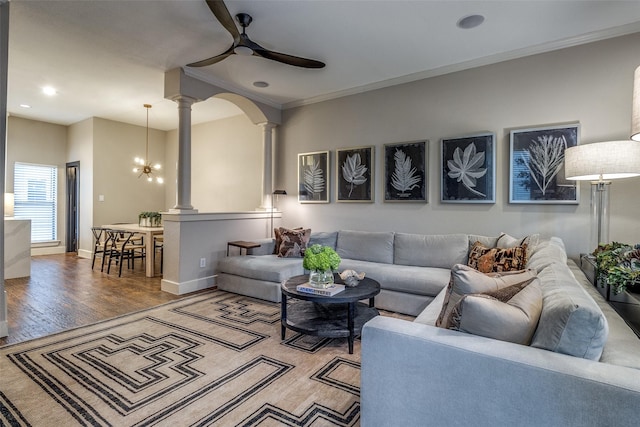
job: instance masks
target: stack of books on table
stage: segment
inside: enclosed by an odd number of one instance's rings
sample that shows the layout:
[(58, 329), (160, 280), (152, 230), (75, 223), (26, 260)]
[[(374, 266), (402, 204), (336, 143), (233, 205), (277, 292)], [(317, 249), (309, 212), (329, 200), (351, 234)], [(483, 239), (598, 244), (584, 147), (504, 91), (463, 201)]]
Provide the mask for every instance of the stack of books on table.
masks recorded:
[(316, 295), (327, 296), (332, 296), (341, 292), (345, 290), (345, 286), (341, 284), (333, 284), (326, 288), (317, 288), (312, 286), (308, 283), (304, 283), (296, 286), (296, 290), (299, 292), (312, 294)]

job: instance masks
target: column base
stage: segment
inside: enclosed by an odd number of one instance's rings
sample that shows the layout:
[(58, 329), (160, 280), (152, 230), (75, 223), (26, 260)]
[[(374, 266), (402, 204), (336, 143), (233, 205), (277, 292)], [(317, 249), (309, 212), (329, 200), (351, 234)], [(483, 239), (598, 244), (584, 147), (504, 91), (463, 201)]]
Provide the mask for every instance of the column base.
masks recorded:
[(195, 209), (186, 209), (172, 208), (168, 210), (169, 215), (170, 214), (197, 214), (199, 210)]

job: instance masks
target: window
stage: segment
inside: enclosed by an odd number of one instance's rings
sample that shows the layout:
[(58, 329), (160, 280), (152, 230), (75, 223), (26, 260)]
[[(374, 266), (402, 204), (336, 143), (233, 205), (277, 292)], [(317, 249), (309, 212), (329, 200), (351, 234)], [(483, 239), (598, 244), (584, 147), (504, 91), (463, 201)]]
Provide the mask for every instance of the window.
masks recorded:
[(21, 219), (31, 219), (31, 242), (35, 243), (53, 241), (57, 239), (57, 167), (53, 166), (20, 163), (16, 162), (14, 169), (14, 217)]

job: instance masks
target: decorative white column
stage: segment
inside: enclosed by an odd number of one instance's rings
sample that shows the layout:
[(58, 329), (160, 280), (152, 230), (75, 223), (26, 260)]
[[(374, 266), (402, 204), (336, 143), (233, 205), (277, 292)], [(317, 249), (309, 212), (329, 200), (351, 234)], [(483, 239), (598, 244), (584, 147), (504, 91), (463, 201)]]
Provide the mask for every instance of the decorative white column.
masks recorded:
[[(9, 4), (8, 0), (0, 0), (0, 188), (4, 192), (0, 202), (0, 206), (4, 213), (4, 200), (6, 167), (6, 141), (7, 119), (7, 89), (8, 61), (9, 14)], [(8, 336), (8, 326), (7, 301), (4, 280), (4, 215), (2, 215), (2, 220), (0, 223), (0, 337), (4, 337)]]
[(263, 159), (264, 163), (263, 167), (262, 190), (263, 197), (262, 198), (262, 207), (266, 210), (272, 210), (273, 206), (272, 202), (273, 184), (273, 131), (276, 126), (274, 123), (267, 122), (260, 125), (263, 127)]
[(168, 210), (171, 213), (198, 213), (191, 204), (191, 105), (197, 101), (193, 98), (185, 96), (179, 96), (173, 99), (178, 105), (179, 118), (178, 137), (178, 152), (176, 193), (177, 202), (173, 209)]

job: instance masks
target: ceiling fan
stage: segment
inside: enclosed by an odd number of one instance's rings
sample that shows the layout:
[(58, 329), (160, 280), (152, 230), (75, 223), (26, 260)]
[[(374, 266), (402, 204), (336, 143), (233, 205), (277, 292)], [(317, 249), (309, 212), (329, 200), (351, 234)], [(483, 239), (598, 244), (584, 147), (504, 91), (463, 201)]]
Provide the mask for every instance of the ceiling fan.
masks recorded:
[(205, 0), (208, 6), (214, 15), (222, 25), (233, 37), (233, 45), (225, 52), (210, 58), (186, 65), (192, 67), (202, 67), (214, 64), (223, 60), (229, 56), (235, 54), (257, 56), (294, 66), (306, 68), (322, 68), (326, 66), (323, 62), (271, 51), (250, 40), (246, 33), (246, 29), (253, 20), (249, 14), (243, 13), (237, 13), (236, 18), (242, 29), (242, 33), (239, 32), (228, 9), (222, 0)]

